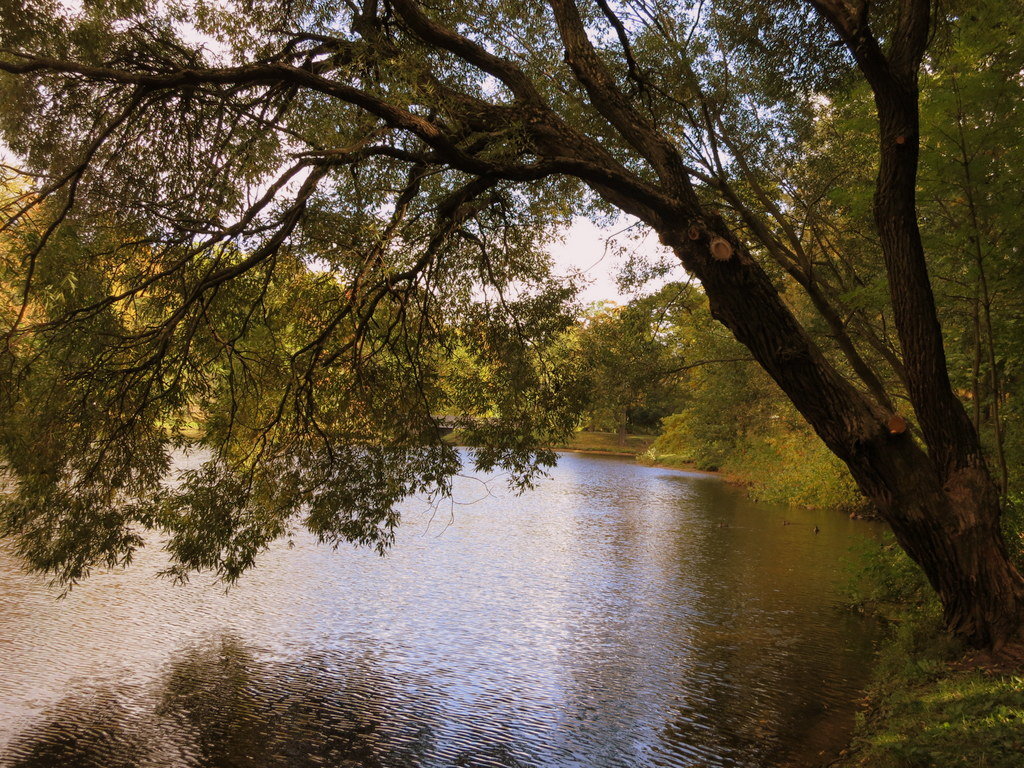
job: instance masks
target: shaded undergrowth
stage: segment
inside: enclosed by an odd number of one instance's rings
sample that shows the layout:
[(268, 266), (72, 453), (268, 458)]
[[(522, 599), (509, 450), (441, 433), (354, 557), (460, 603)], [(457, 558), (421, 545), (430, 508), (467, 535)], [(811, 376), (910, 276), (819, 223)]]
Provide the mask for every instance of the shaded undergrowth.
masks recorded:
[[(1024, 765), (1024, 667), (1012, 664), (977, 663), (942, 630), (941, 608), (920, 571), (891, 540), (861, 552), (850, 598), (857, 607), (885, 619), (891, 631), (879, 654), (876, 675), (849, 752), (835, 765), (847, 768), (1018, 768)], [(1024, 498), (1009, 502), (1004, 523), (1010, 550), (1019, 567), (1024, 561)]]

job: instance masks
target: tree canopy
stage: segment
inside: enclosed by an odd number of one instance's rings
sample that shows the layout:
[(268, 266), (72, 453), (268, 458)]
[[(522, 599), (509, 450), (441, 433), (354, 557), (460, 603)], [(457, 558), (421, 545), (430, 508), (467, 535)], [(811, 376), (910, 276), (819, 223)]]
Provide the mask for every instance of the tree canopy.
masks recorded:
[[(19, 162), (4, 187), (3, 451), (17, 488), (4, 506), (4, 528), (33, 563), (72, 581), (98, 562), (123, 562), (139, 542), (139, 528), (163, 528), (178, 569), (212, 568), (232, 578), (269, 542), (301, 522), (325, 540), (387, 544), (397, 500), (412, 493), (443, 494), (460, 462), (436, 434), (439, 414), (462, 420), (481, 467), (504, 467), (522, 484), (551, 456), (534, 449), (572, 429), (581, 384), (573, 356), (547, 355), (572, 319), (572, 287), (549, 277), (544, 243), (572, 214), (624, 212), (653, 230), (700, 284), (711, 312), (772, 378), (878, 509), (942, 598), (949, 628), (976, 646), (1020, 640), (1024, 619), (1024, 581), (1008, 560), (999, 532), (999, 483), (992, 481), (978, 434), (982, 420), (967, 413), (951, 381), (929, 270), (919, 213), (922, 75), (954, 72), (959, 31), (982, 17), (991, 28), (985, 53), (1019, 80), (1019, 16), (980, 2), (937, 7), (926, 0), (528, 1), (478, 5), (391, 0), (194, 2), (91, 1), (73, 9), (51, 0), (0, 3), (0, 61), (4, 138)], [(210, 460), (175, 486), (167, 483), (169, 447), (198, 419)], [(951, 249), (946, 275), (971, 262), (982, 357), (993, 336), (978, 254)], [(955, 232), (982, 228), (977, 185), (962, 172), (968, 203), (947, 208)], [(1003, 389), (991, 354), (974, 377), (996, 408)], [(876, 169), (872, 203), (856, 185), (867, 166)], [(858, 158), (844, 142), (871, 136)]]

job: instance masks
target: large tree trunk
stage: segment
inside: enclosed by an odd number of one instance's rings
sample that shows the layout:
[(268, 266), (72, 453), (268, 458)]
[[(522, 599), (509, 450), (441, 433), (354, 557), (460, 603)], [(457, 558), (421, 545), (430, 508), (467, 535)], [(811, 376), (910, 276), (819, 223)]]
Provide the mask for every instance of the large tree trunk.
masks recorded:
[(998, 525), (998, 509), (992, 501), (969, 495), (971, 489), (966, 489), (961, 499), (933, 497), (933, 502), (917, 509), (910, 506), (888, 517), (900, 544), (923, 569), (942, 603), (946, 628), (973, 648), (999, 648), (1006, 644), (1023, 641), (1021, 616), (1024, 611), (1024, 581), (1009, 559)]
[(963, 470), (943, 484), (932, 459), (918, 446), (908, 432), (902, 432), (877, 445), (880, 450), (865, 451), (847, 461), (862, 490), (871, 498), (891, 527), (900, 545), (921, 567), (942, 603), (947, 629), (974, 648), (999, 648), (1007, 643), (1024, 640), (1024, 579), (1009, 559), (999, 524), (999, 496), (984, 466)]
[[(835, 454), (845, 461), (863, 493), (875, 504), (905, 551), (920, 565), (941, 600), (948, 629), (973, 648), (995, 648), (1024, 639), (1024, 579), (1010, 561), (999, 528), (999, 495), (985, 466), (970, 420), (957, 401), (962, 420), (947, 426), (944, 438), (947, 449), (937, 455), (924, 452), (906, 426), (906, 421), (860, 393), (831, 366), (788, 309), (761, 268), (731, 234), (723, 220), (707, 216), (705, 231), (661, 229), (662, 240), (672, 246), (686, 267), (702, 281), (714, 314), (754, 355)], [(708, 247), (716, 236), (729, 239), (735, 251), (731, 259), (716, 260)], [(928, 396), (942, 400), (942, 392)], [(949, 462), (951, 453), (961, 460)]]
[[(598, 178), (587, 182), (608, 201), (650, 224), (704, 287), (713, 314), (746, 346), (833, 452), (846, 463), (859, 486), (890, 524), (901, 546), (921, 566), (942, 601), (949, 629), (972, 647), (997, 647), (1024, 639), (1024, 579), (1010, 561), (999, 531), (999, 496), (989, 474), (975, 429), (950, 385), (939, 324), (918, 227), (915, 197), (918, 148), (917, 72), (928, 36), (928, 0), (908, 0), (901, 7), (887, 55), (868, 29), (866, 13), (850, 16), (848, 5), (831, 0), (810, 0), (835, 23), (874, 91), (879, 115), (880, 166), (875, 198), (875, 218), (887, 270), (894, 316), (902, 348), (907, 387), (927, 453), (906, 428), (908, 419), (892, 412), (886, 398), (865, 397), (831, 365), (790, 311), (768, 277), (721, 217), (702, 205), (686, 179), (671, 171), (683, 165), (655, 129), (613, 92), (611, 79), (589, 44), (569, 0), (558, 0), (567, 58), (598, 111), (652, 164), (673, 204), (639, 196)], [(553, 152), (580, 141), (548, 141), (538, 132), (538, 145)], [(594, 164), (609, 164), (608, 158), (587, 147)]]

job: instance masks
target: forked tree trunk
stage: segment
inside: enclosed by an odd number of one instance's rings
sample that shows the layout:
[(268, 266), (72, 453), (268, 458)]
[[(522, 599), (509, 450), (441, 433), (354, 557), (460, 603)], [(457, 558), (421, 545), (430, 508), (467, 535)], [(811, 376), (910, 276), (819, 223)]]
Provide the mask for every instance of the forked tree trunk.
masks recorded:
[[(920, 565), (941, 600), (948, 629), (973, 648), (995, 648), (1024, 639), (1024, 579), (1010, 561), (999, 527), (999, 494), (985, 466), (970, 420), (959, 403), (960, 419), (945, 426), (942, 452), (927, 454), (906, 428), (903, 420), (859, 392), (831, 366), (782, 301), (766, 275), (718, 217), (705, 218), (707, 230), (661, 231), (662, 240), (673, 247), (686, 267), (700, 279), (709, 299), (713, 315), (731, 330), (782, 389), (832, 451), (846, 463), (863, 493), (874, 503), (893, 530), (899, 544)], [(729, 237), (736, 254), (725, 262), (712, 258), (708, 245), (713, 237)], [(942, 401), (942, 393), (928, 392), (930, 397)]]
[(905, 429), (887, 439), (845, 444), (825, 441), (847, 464), (862, 490), (878, 506), (904, 549), (921, 566), (942, 602), (948, 629), (976, 648), (998, 648), (1009, 642), (1024, 642), (1024, 579), (1010, 561), (1000, 531), (999, 493), (987, 469), (977, 431), (949, 382), (946, 359), (918, 223), (916, 195), (920, 135), (918, 75), (930, 37), (933, 8), (930, 0), (905, 0), (897, 6), (884, 46), (871, 30), (868, 4), (853, 7), (840, 0), (808, 0), (842, 37), (873, 94), (878, 117), (879, 167), (874, 200), (874, 216), (886, 267), (892, 308), (903, 355), (907, 388), (927, 450), (927, 455)]
[(879, 507), (903, 547), (924, 570), (943, 603), (949, 629), (974, 647), (996, 647), (1020, 639), (1024, 620), (1024, 580), (1010, 562), (999, 534), (999, 503), (974, 428), (950, 386), (942, 340), (917, 223), (915, 199), (918, 144), (917, 74), (929, 36), (930, 0), (906, 0), (899, 5), (885, 51), (868, 26), (868, 4), (855, 8), (841, 0), (807, 0), (836, 27), (874, 92), (879, 113), (880, 167), (875, 199), (875, 216), (888, 275), (894, 315), (902, 347), (907, 387), (928, 453), (921, 449), (881, 396), (871, 399), (859, 391), (832, 366), (786, 306), (771, 281), (722, 217), (701, 202), (682, 169), (686, 167), (673, 143), (614, 87), (615, 80), (592, 45), (572, 0), (554, 0), (553, 5), (569, 63), (595, 109), (656, 170), (661, 186), (657, 195), (642, 186), (631, 192), (616, 184), (617, 162), (600, 148), (574, 137), (572, 129), (559, 122), (533, 132), (540, 153), (559, 157), (571, 145), (595, 167), (604, 167), (607, 178), (588, 169), (588, 182), (604, 199), (648, 223), (704, 287), (713, 316), (727, 327), (778, 384), (826, 444), (849, 467), (861, 490)]

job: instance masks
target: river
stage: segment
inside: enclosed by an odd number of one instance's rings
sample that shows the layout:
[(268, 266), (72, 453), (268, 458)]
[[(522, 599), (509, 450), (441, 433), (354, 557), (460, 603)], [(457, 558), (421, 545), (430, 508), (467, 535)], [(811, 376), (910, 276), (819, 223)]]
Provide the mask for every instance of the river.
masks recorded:
[(164, 562), (158, 547), (143, 551), (129, 570), (98, 573), (60, 600), (35, 576), (25, 573), (8, 554), (0, 553), (0, 766), (18, 768), (446, 767), (642, 768), (657, 766), (812, 766), (832, 755), (848, 737), (856, 699), (871, 671), (875, 630), (842, 608), (840, 594), (851, 545), (877, 530), (834, 513), (756, 504), (716, 478), (638, 465), (622, 459), (568, 454), (536, 490), (517, 497), (495, 479), (460, 477), (453, 503), (434, 509), (408, 501), (395, 548), (384, 558), (363, 549), (320, 547), (303, 535), (266, 553), (258, 567), (228, 591), (204, 577), (179, 586), (156, 577)]

